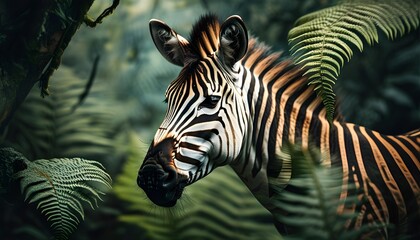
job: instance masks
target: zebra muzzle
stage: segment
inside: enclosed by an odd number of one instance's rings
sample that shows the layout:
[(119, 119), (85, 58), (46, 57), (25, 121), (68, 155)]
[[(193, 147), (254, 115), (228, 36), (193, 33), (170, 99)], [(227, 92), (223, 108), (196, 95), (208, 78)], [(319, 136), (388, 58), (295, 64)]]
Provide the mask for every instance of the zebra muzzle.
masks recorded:
[(170, 207), (174, 206), (180, 197), (187, 182), (187, 177), (177, 173), (175, 166), (171, 162), (169, 152), (172, 150), (170, 142), (164, 142), (153, 148), (151, 147), (139, 171), (137, 182), (138, 186), (143, 189), (150, 200), (157, 205), (165, 207)]

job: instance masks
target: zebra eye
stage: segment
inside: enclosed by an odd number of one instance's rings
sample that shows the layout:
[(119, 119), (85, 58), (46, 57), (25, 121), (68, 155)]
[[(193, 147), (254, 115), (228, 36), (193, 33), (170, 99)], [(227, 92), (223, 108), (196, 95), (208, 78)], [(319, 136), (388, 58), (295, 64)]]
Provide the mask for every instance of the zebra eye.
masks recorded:
[(212, 109), (216, 107), (221, 97), (219, 96), (213, 95), (209, 95), (211, 96), (207, 96), (205, 100), (200, 104), (199, 109), (203, 108), (208, 108)]

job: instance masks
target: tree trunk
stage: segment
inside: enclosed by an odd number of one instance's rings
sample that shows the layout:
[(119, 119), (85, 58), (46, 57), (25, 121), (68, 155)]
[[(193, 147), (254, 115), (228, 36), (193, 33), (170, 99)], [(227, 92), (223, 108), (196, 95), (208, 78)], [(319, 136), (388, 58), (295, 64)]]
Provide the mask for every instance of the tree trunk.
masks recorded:
[(48, 81), (52, 73), (60, 65), (60, 58), (72, 37), (83, 22), (88, 11), (95, 0), (0, 0), (0, 136), (4, 131), (13, 114), (26, 97), (32, 87), (39, 81), (42, 96), (48, 95)]

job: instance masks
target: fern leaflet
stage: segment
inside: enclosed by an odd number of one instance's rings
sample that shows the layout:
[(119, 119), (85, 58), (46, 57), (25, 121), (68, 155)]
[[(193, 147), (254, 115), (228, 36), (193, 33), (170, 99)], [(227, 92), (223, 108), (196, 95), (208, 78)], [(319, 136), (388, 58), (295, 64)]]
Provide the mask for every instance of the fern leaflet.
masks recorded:
[(84, 211), (82, 203), (87, 203), (93, 210), (97, 203), (97, 199), (102, 200), (100, 196), (105, 193), (99, 189), (106, 188), (111, 188), (111, 178), (104, 170), (103, 166), (99, 162), (76, 158), (71, 159), (67, 158), (59, 158), (50, 160), (42, 159), (32, 162), (27, 162), (28, 166), (25, 170), (18, 172), (16, 176), (20, 183), (22, 193), (25, 197), (25, 201), (29, 200), (29, 203), (37, 203), (37, 207), (47, 218), (58, 239), (66, 239), (70, 233), (74, 231), (79, 223), (80, 219), (84, 219)]
[(377, 28), (381, 29), (389, 39), (395, 39), (398, 35), (402, 36), (407, 32), (418, 27), (420, 22), (419, 13), (419, 0), (402, 0), (400, 1), (388, 0), (377, 1), (373, 0), (349, 0), (343, 2), (339, 5), (328, 8), (305, 15), (297, 20), (294, 27), (289, 32), (288, 38), (292, 55), (297, 55), (296, 62), (306, 68), (306, 75), (309, 75), (309, 84), (315, 85), (315, 90), (322, 99), (327, 111), (327, 118), (332, 121), (334, 113), (335, 99), (335, 95), (333, 91), (333, 87), (345, 62), (350, 60), (353, 54), (350, 45), (355, 45), (361, 52), (363, 49), (363, 39), (370, 45), (378, 42), (378, 33)]

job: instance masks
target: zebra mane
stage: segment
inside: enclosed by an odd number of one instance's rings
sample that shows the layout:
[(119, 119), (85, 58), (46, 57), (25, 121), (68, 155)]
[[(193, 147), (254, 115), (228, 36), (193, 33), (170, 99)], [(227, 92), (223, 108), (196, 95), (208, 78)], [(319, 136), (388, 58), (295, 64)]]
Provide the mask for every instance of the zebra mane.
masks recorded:
[[(320, 98), (319, 98), (314, 90), (314, 85), (308, 85), (307, 77), (304, 75), (304, 71), (300, 66), (295, 64), (292, 58), (288, 56), (282, 56), (282, 52), (272, 51), (271, 47), (268, 46), (256, 38), (251, 36), (249, 41), (247, 53), (241, 61), (244, 66), (250, 69), (253, 73), (257, 75), (264, 84), (262, 85), (271, 86), (279, 89), (273, 91), (279, 91), (283, 92), (287, 89), (293, 89), (287, 93), (291, 95), (297, 93), (301, 94), (308, 91), (308, 95), (311, 95), (311, 101), (306, 103), (306, 106), (313, 102), (312, 109), (319, 108), (321, 111), (324, 107)], [(343, 121), (344, 119), (339, 110), (339, 104), (336, 104), (334, 120)], [(324, 110), (320, 115), (326, 116)]]
[(272, 84), (281, 80), (284, 84), (283, 85), (294, 83), (300, 83), (293, 86), (296, 90), (308, 87), (306, 83), (307, 78), (303, 76), (303, 72), (298, 66), (294, 64), (293, 60), (284, 56), (282, 52), (272, 51), (271, 47), (260, 41), (257, 38), (251, 37), (248, 46), (248, 50), (242, 61), (243, 65), (249, 69), (264, 82), (267, 84), (271, 83)]
[(190, 34), (190, 41), (191, 47), (194, 51), (199, 57), (206, 57), (212, 54), (218, 50), (219, 46), (220, 23), (216, 15), (210, 13), (202, 16), (194, 25)]

